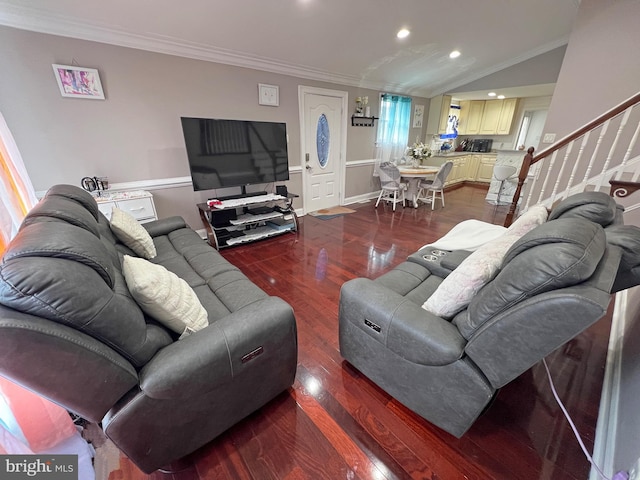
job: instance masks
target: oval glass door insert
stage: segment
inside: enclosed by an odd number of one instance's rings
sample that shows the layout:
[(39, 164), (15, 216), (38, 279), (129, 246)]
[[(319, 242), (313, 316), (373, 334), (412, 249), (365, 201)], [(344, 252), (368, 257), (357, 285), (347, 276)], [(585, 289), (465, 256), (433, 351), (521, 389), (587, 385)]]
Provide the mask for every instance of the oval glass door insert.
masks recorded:
[(328, 121), (325, 114), (321, 114), (318, 120), (317, 127), (316, 140), (317, 154), (319, 163), (322, 168), (326, 167), (328, 160), (330, 137)]

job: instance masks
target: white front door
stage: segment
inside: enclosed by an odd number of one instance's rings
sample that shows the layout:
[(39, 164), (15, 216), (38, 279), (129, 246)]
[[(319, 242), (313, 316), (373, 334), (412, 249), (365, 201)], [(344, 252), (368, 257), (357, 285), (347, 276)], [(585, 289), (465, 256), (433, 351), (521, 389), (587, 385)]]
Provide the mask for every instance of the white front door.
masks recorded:
[(346, 111), (347, 93), (301, 86), (299, 94), (301, 107), (301, 119), (303, 166), (302, 164), (304, 209), (305, 213), (341, 205), (344, 197), (344, 184), (346, 141)]

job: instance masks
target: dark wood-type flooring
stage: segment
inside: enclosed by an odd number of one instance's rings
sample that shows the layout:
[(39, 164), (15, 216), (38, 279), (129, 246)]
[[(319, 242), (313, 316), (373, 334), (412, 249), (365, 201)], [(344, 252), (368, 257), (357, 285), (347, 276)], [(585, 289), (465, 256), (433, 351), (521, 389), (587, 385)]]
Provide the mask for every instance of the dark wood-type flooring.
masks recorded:
[[(438, 238), (461, 220), (472, 218), (502, 224), (507, 207), (497, 208), (484, 202), (485, 189), (467, 186), (445, 193), (446, 207), (431, 211), (430, 206), (392, 210), (390, 206), (373, 207), (374, 202), (348, 206), (358, 211), (328, 221), (305, 215), (298, 234), (288, 234), (268, 240), (223, 250), (223, 254), (268, 293), (282, 297), (294, 307), (298, 326), (299, 351), (297, 375), (293, 387), (191, 456), (193, 464), (181, 473), (144, 475), (123, 456), (119, 470), (111, 473), (110, 480), (169, 479), (181, 480), (212, 479), (364, 480), (411, 479), (586, 479), (590, 467), (553, 397), (543, 367), (540, 363), (500, 390), (494, 403), (460, 440), (434, 426), (401, 405), (341, 358), (338, 345), (338, 293), (343, 282), (356, 277), (375, 277), (397, 265), (418, 248)], [(592, 451), (611, 319), (609, 315), (547, 358), (556, 386), (585, 441), (587, 448)]]

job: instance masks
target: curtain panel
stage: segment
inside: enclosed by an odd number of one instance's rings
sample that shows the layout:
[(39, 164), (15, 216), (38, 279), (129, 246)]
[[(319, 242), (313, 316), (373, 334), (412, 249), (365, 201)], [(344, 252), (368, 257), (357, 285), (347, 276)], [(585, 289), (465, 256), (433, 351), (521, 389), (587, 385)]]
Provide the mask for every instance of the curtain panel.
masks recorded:
[(17, 232), (19, 226), (26, 214), (38, 201), (17, 146), (4, 118), (0, 112), (0, 253), (4, 251), (5, 247)]
[(379, 126), (377, 131), (376, 148), (376, 160), (375, 173), (378, 174), (380, 163), (396, 160), (404, 156), (408, 143), (412, 101), (410, 97), (387, 94), (381, 94)]

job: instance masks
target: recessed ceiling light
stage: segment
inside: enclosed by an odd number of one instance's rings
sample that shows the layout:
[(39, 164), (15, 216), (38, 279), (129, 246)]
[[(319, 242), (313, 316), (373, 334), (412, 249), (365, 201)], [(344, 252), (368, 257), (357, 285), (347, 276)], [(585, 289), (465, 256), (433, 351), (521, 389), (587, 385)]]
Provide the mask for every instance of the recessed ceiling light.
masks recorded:
[(397, 34), (397, 38), (401, 39), (409, 36), (410, 32), (408, 29), (404, 28), (400, 30), (399, 30)]
[(488, 96), (493, 97), (495, 97), (497, 94), (494, 92), (490, 92), (489, 91)]
[(505, 99), (505, 96), (503, 95), (498, 95), (497, 98), (500, 99)]
[(449, 55), (450, 58), (453, 59), (454, 59), (460, 56), (461, 54), (462, 53), (454, 49)]

